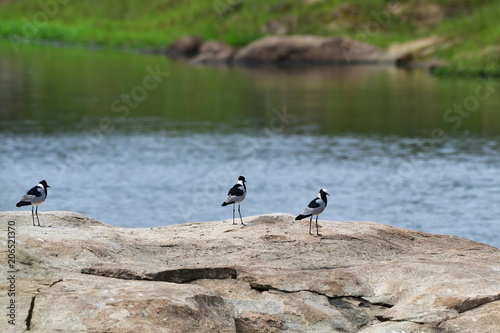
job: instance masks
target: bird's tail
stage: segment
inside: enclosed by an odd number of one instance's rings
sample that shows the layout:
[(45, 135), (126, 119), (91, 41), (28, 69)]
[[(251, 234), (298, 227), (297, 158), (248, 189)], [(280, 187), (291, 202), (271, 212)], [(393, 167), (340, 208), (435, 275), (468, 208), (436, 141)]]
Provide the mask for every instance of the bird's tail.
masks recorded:
[(226, 206), (229, 204), (226, 202), (224, 202), (223, 201), (222, 206)]
[(28, 206), (31, 205), (31, 202), (27, 201), (19, 201), (16, 205), (16, 207)]
[(294, 219), (296, 220), (300, 220), (311, 216), (311, 214), (305, 215), (299, 214), (301, 215), (299, 215)]

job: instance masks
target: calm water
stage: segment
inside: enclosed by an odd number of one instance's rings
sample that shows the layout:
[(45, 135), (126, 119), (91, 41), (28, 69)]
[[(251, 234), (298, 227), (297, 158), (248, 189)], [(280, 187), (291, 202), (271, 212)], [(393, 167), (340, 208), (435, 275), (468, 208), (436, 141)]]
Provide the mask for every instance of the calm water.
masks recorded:
[(422, 231), (457, 235), (500, 247), (500, 83), (474, 80), (446, 80), (433, 78), (421, 71), (403, 71), (391, 67), (371, 66), (316, 68), (272, 68), (260, 69), (199, 67), (170, 61), (164, 57), (106, 50), (91, 50), (32, 45), (21, 46), (17, 54), (8, 44), (0, 44), (0, 179), (4, 190), (0, 192), (0, 210), (13, 210), (21, 194), (44, 178), (51, 186), (49, 198), (39, 210), (69, 210), (79, 212), (113, 225), (128, 227), (148, 227), (195, 221), (229, 219), (232, 208), (220, 207), (229, 188), (241, 173), (247, 177), (249, 193), (241, 209), (245, 216), (274, 212), (298, 214), (323, 186), (332, 194), (324, 219), (346, 221), (373, 221)]

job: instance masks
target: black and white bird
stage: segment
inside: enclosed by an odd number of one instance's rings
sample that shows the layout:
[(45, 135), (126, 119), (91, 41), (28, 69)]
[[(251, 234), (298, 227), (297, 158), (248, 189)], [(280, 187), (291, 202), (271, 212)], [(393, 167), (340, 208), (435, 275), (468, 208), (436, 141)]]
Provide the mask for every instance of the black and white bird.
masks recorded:
[(244, 224), (242, 219), (240, 210), (240, 206), (241, 202), (245, 199), (247, 190), (246, 189), (246, 181), (244, 176), (239, 176), (238, 183), (233, 186), (229, 191), (226, 199), (222, 204), (222, 206), (233, 205), (233, 224), (236, 224), (234, 220), (235, 220), (235, 205), (238, 204), (238, 210), (242, 226)]
[[(21, 197), (19, 202), (16, 205), (16, 207), (28, 206), (32, 205), (32, 213), (33, 225), (35, 226), (34, 216), (36, 212), (36, 215), (38, 223), (38, 226), (40, 226), (37, 210), (38, 210), (38, 206), (44, 202), (47, 196), (47, 188), (50, 187), (45, 180), (41, 180), (38, 185), (30, 189), (26, 194)], [(35, 206), (36, 208), (35, 213), (34, 210)]]
[(310, 217), (310, 223), (309, 234), (313, 235), (311, 231), (312, 227), (312, 220), (314, 215), (316, 215), (316, 223), (317, 235), (320, 236), (318, 229), (318, 217), (325, 209), (327, 205), (327, 196), (329, 196), (326, 189), (321, 189), (317, 197), (309, 203), (309, 205), (303, 210), (301, 214), (296, 217), (295, 220), (300, 220), (305, 218)]

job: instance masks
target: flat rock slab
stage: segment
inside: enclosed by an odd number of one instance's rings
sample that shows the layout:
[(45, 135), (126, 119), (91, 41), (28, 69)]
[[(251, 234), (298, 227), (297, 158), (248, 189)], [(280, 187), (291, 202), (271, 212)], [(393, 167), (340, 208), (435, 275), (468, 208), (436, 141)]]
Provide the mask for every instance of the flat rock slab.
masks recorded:
[[(226, 221), (191, 223), (154, 228), (128, 229), (111, 226), (76, 213), (66, 212), (39, 212), (42, 227), (32, 227), (31, 212), (0, 212), (0, 223), (6, 226), (8, 221), (14, 221), (16, 242), (16, 324), (10, 326), (4, 316), (0, 323), (0, 332), (139, 332), (400, 332), (496, 332), (500, 319), (500, 249), (457, 237), (412, 231), (370, 222), (320, 221), (322, 237), (308, 235), (308, 220), (296, 221), (288, 214), (272, 214), (245, 218), (246, 227)], [(8, 284), (4, 282), (0, 284), (2, 307), (6, 308)], [(7, 248), (7, 234), (5, 230), (0, 236), (1, 241)], [(2, 251), (1, 263), (7, 263), (7, 251)]]
[(393, 63), (394, 59), (390, 58), (384, 51), (374, 46), (361, 42), (346, 38), (336, 37), (323, 37), (308, 35), (299, 35), (295, 36), (270, 36), (259, 39), (238, 50), (234, 56), (233, 62), (238, 65), (279, 64), (361, 64), (384, 63)]

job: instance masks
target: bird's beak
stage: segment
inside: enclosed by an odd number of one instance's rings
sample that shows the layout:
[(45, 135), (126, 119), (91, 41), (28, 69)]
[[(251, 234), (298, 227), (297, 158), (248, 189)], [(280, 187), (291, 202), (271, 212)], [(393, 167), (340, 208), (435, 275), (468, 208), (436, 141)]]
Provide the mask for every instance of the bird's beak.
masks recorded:
[(326, 193), (326, 195), (330, 196), (330, 194)]
[(47, 185), (48, 188), (52, 187), (48, 185)]

